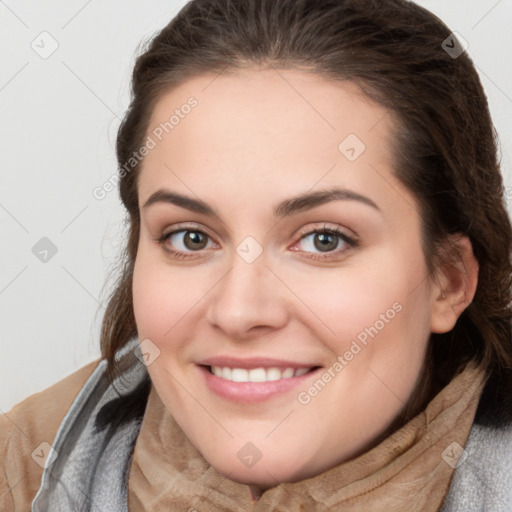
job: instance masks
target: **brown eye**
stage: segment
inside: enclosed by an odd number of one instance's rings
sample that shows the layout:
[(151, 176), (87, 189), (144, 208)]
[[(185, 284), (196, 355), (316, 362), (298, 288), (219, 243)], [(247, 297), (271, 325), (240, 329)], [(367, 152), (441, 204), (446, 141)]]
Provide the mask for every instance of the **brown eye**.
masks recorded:
[(184, 252), (191, 251), (199, 251), (206, 248), (210, 240), (208, 235), (201, 231), (197, 230), (187, 230), (184, 229), (172, 232), (164, 236), (164, 240), (175, 250)]
[(338, 236), (332, 233), (326, 232), (319, 233), (315, 233), (314, 244), (315, 248), (323, 252), (326, 251), (330, 251), (336, 249), (338, 244)]
[(347, 237), (345, 237), (342, 233), (333, 231), (321, 230), (317, 230), (309, 233), (301, 238), (301, 242), (302, 250), (306, 252), (318, 253), (319, 252), (324, 253), (331, 252), (350, 243)]
[(314, 229), (309, 231), (302, 235), (297, 245), (300, 252), (307, 258), (313, 260), (326, 260), (336, 258), (342, 258), (352, 250), (359, 246), (359, 242), (346, 234), (336, 227), (331, 228), (325, 227), (322, 229)]
[(186, 231), (183, 241), (185, 246), (189, 249), (193, 250), (202, 249), (206, 246), (207, 240), (207, 236), (203, 233), (196, 231)]

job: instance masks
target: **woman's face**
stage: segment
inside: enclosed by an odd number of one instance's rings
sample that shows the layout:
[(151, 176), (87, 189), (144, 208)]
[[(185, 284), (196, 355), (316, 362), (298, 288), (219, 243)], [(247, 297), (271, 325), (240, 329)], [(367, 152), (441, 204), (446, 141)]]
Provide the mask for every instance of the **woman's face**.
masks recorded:
[(364, 98), (351, 83), (334, 83), (303, 71), (251, 69), (232, 74), (197, 77), (170, 91), (157, 104), (152, 116), (138, 186), (141, 228), (133, 282), (134, 309), (139, 336), (152, 354), (148, 370), (160, 398), (198, 450), (219, 472), (236, 481), (266, 487), (310, 477), (364, 451), (387, 429), (410, 397), (422, 367), (434, 318), (434, 289), (428, 278), (422, 249), (417, 201), (394, 176), (390, 142), (393, 127), (391, 117), (384, 109)]

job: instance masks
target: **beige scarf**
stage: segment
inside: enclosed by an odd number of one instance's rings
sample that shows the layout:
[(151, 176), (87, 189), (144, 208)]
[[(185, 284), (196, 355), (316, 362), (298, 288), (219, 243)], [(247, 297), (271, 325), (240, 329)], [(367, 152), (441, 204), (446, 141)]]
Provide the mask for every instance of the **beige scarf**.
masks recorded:
[(371, 450), (353, 459), (338, 465), (314, 477), (295, 483), (284, 483), (265, 491), (258, 500), (253, 497), (249, 486), (231, 481), (218, 473), (201, 455), (191, 443), (165, 407), (152, 385), (147, 407), (135, 448), (129, 476), (129, 511), (163, 511), (198, 512), (227, 511), (278, 512), (321, 511), (327, 510), (349, 512), (438, 512), (448, 490), (451, 477), (472, 425), (484, 381), (483, 373), (471, 364), (451, 381), (428, 405), (426, 409)]

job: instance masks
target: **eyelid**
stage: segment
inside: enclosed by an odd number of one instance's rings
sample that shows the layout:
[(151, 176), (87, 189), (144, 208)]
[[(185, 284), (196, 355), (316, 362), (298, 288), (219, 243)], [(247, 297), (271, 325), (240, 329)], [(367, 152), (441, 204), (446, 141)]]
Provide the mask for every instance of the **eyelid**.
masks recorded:
[(196, 231), (201, 232), (207, 235), (211, 240), (215, 242), (215, 237), (211, 235), (210, 231), (205, 227), (201, 225), (193, 223), (188, 223), (179, 223), (175, 224), (167, 231), (163, 230), (161, 235), (157, 237), (157, 241), (162, 239), (167, 238), (173, 234), (183, 231)]
[(358, 237), (355, 233), (350, 230), (346, 229), (334, 224), (330, 224), (326, 222), (322, 222), (316, 224), (320, 224), (318, 225), (302, 228), (298, 231), (297, 236), (301, 239), (305, 236), (316, 232), (329, 231), (337, 231), (341, 233), (348, 238), (356, 242)]

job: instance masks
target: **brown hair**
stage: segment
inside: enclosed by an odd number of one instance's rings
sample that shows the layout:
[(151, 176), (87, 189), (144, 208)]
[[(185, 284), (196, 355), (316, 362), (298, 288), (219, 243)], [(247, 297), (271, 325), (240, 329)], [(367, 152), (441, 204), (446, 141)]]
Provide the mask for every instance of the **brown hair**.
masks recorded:
[[(442, 244), (450, 234), (468, 235), (479, 264), (479, 282), (474, 300), (462, 314), (451, 333), (431, 335), (428, 358), (417, 388), (401, 419), (405, 421), (472, 359), (483, 366), (488, 378), (477, 416), (477, 421), (497, 426), (512, 421), (511, 265), (512, 231), (506, 208), (497, 154), (497, 139), (482, 86), (476, 71), (466, 52), (457, 57), (443, 44), (452, 33), (435, 15), (411, 2), (403, 0), (193, 0), (184, 6), (175, 18), (150, 41), (135, 62), (132, 79), (132, 101), (118, 132), (117, 155), (120, 172), (120, 195), (128, 214), (129, 233), (120, 271), (103, 320), (101, 336), (102, 357), (108, 360), (109, 376), (112, 380), (120, 370), (116, 368), (116, 354), (137, 332), (132, 303), (132, 278), (138, 243), (140, 223), (137, 184), (139, 164), (128, 173), (122, 169), (135, 151), (143, 145), (153, 107), (165, 92), (190, 78), (206, 73), (218, 73), (254, 65), (305, 70), (332, 80), (350, 80), (372, 99), (387, 109), (398, 121), (393, 143), (396, 175), (416, 197), (421, 209), (424, 251), (430, 273), (439, 265)], [(451, 48), (455, 40), (448, 39)]]

